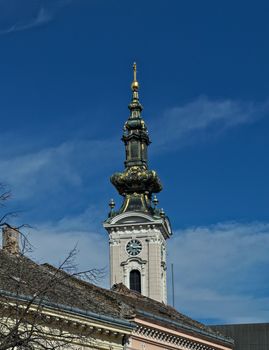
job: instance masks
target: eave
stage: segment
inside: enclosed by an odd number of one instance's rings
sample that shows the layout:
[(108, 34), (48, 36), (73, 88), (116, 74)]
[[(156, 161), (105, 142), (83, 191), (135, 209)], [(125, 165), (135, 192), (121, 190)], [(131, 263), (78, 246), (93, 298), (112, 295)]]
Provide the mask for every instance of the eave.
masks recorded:
[[(131, 322), (120, 318), (104, 315), (62, 304), (55, 303), (47, 301), (41, 301), (37, 299), (32, 304), (30, 310), (32, 312), (41, 312), (38, 309), (42, 308), (42, 314), (46, 315), (49, 318), (59, 319), (69, 320), (70, 325), (78, 324), (83, 325), (86, 327), (90, 327), (92, 331), (104, 332), (108, 335), (121, 336), (121, 337), (132, 332), (135, 327)], [(17, 302), (21, 302), (20, 307), (24, 307), (28, 303), (33, 301), (33, 297), (25, 295), (18, 295), (14, 293), (3, 290), (0, 290), (0, 295), (6, 299), (1, 301), (7, 305), (13, 305)]]

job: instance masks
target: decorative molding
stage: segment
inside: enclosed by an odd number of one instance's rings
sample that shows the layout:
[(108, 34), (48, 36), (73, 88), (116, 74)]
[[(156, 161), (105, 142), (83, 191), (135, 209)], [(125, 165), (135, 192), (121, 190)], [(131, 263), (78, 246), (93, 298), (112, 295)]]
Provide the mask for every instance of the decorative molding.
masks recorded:
[[(108, 350), (112, 347), (116, 350), (123, 350), (123, 339), (129, 336), (131, 332), (131, 330), (122, 329), (112, 324), (110, 325), (101, 320), (97, 323), (96, 320), (91, 320), (88, 316), (80, 315), (71, 311), (62, 310), (60, 307), (56, 308), (49, 307), (45, 305), (40, 306), (33, 304), (27, 312), (26, 316), (30, 321), (36, 317), (36, 313), (39, 312), (40, 325), (44, 331), (43, 336), (46, 336), (46, 331), (51, 330), (48, 334), (48, 339), (55, 330), (59, 329), (64, 331), (68, 336), (66, 344), (62, 347), (68, 347), (73, 348), (76, 344), (77, 349), (92, 348)], [(9, 318), (9, 322), (12, 322), (12, 312), (15, 308), (24, 309), (28, 306), (24, 300), (18, 299), (19, 304), (12, 300), (4, 300), (0, 299), (0, 306), (1, 314), (0, 319), (3, 319), (7, 314)], [(56, 331), (54, 338), (56, 342), (58, 340)]]
[[(136, 234), (144, 231), (146, 233), (153, 233), (151, 232), (161, 233), (164, 239), (166, 239), (170, 237), (172, 233), (170, 227), (165, 220), (161, 219), (154, 219), (145, 214), (133, 212), (125, 213), (116, 216), (112, 219), (110, 223), (105, 222), (103, 225), (106, 230), (107, 230), (110, 235), (116, 232), (121, 232), (121, 234), (126, 233), (130, 234), (132, 231)], [(141, 218), (146, 218), (144, 217), (152, 219), (150, 220), (141, 220)], [(127, 220), (133, 217), (133, 218), (137, 220)], [(123, 220), (125, 217), (126, 221)]]
[(147, 261), (142, 259), (139, 257), (131, 257), (121, 263), (121, 266), (123, 266), (127, 265), (131, 262), (136, 262), (140, 264), (141, 265), (143, 265), (147, 263)]
[(163, 345), (179, 349), (186, 350), (222, 350), (226, 349), (228, 350), (233, 348), (231, 347), (226, 347), (219, 345), (212, 345), (207, 342), (203, 343), (195, 340), (190, 337), (189, 339), (187, 334), (185, 338), (183, 335), (177, 335), (167, 332), (146, 326), (138, 324), (136, 329), (133, 331), (133, 335), (138, 340), (142, 341), (141, 337), (146, 338), (150, 342), (154, 343), (158, 343), (159, 346)]
[(121, 242), (120, 239), (110, 238), (109, 240), (109, 244), (112, 245), (120, 245)]

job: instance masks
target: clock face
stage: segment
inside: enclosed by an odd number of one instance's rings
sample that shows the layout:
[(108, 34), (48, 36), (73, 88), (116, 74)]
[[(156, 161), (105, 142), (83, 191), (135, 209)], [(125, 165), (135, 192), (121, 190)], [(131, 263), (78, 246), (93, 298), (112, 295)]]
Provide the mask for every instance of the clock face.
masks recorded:
[(129, 255), (134, 256), (138, 255), (141, 252), (142, 248), (142, 244), (139, 240), (133, 239), (129, 241), (126, 246), (126, 250)]

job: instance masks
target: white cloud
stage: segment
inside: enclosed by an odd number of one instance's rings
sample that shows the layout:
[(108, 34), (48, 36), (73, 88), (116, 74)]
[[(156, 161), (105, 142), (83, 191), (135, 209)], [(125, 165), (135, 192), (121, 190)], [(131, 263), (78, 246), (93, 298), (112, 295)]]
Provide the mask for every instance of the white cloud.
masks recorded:
[(269, 223), (254, 223), (249, 224), (233, 223), (222, 223), (206, 227), (189, 228), (176, 231), (172, 243), (169, 247), (170, 255), (170, 261), (174, 263), (176, 285), (175, 289), (176, 303), (177, 308), (195, 318), (206, 319), (219, 319), (223, 322), (258, 322), (269, 321), (269, 311), (267, 307), (269, 301), (268, 292), (268, 279), (269, 257), (268, 253), (269, 239)]
[[(189, 228), (175, 232), (173, 240), (168, 247), (169, 260), (174, 262), (175, 280), (175, 292), (176, 306), (178, 310), (196, 319), (213, 319), (223, 323), (268, 322), (269, 312), (267, 306), (269, 302), (268, 291), (268, 278), (269, 258), (268, 254), (269, 238), (269, 223), (249, 223), (249, 224), (233, 223), (222, 223), (206, 227)], [(101, 283), (104, 287), (109, 287), (108, 282), (109, 264), (108, 257), (108, 237), (104, 230), (96, 225), (96, 221), (99, 221), (99, 213), (96, 213), (94, 208), (88, 208), (83, 214), (73, 217), (65, 217), (58, 221), (39, 224), (38, 229), (32, 231), (30, 237), (31, 241), (36, 248), (33, 255), (39, 262), (47, 262), (58, 265), (76, 244), (79, 251), (77, 258), (78, 268), (82, 270), (95, 267), (99, 268), (107, 267), (107, 276)]]
[[(176, 231), (168, 247), (169, 261), (174, 262), (176, 308), (180, 311), (195, 319), (218, 320), (218, 323), (268, 322), (269, 317), (268, 278), (269, 258), (268, 254), (269, 238), (269, 223), (262, 223), (256, 222), (245, 224), (233, 222), (235, 223), (221, 223), (206, 227), (189, 228)], [(104, 287), (109, 287), (108, 280), (109, 266), (108, 237), (104, 229), (98, 224), (100, 216), (92, 206), (80, 215), (72, 217), (65, 217), (58, 221), (39, 224), (37, 229), (31, 232), (30, 239), (36, 249), (32, 255), (40, 262), (48, 262), (58, 265), (73, 247), (77, 244), (79, 251), (77, 258), (78, 268), (82, 270), (94, 267), (107, 267), (107, 276), (101, 283)]]
[(82, 214), (75, 216), (65, 217), (58, 221), (54, 222), (49, 222), (38, 224), (36, 228), (30, 231), (28, 238), (34, 248), (31, 257), (40, 263), (47, 262), (59, 266), (73, 248), (76, 247), (78, 251), (75, 262), (79, 271), (84, 271), (94, 268), (105, 269), (106, 275), (100, 282), (103, 286), (108, 287), (108, 275), (109, 271), (108, 260), (108, 238), (106, 233), (101, 227), (96, 228), (96, 221), (99, 220), (99, 216), (94, 207), (86, 209)]
[(207, 137), (216, 137), (219, 133), (231, 128), (241, 125), (253, 122), (265, 116), (269, 111), (269, 105), (268, 101), (261, 103), (245, 102), (227, 99), (217, 100), (211, 100), (205, 96), (201, 96), (195, 100), (182, 106), (170, 108), (163, 113), (162, 117), (154, 121), (152, 132), (152, 138), (158, 152), (160, 149), (167, 150), (173, 143), (173, 148), (179, 147), (186, 144), (192, 143)]

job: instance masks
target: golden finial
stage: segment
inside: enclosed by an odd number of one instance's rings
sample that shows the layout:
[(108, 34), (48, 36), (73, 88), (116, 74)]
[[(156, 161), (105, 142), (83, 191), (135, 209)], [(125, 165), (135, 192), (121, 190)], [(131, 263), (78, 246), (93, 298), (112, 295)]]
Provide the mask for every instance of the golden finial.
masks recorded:
[(139, 88), (139, 84), (136, 77), (137, 71), (136, 61), (135, 63), (134, 61), (133, 68), (133, 74), (134, 76), (133, 81), (131, 85), (132, 92), (133, 91), (138, 91)]

